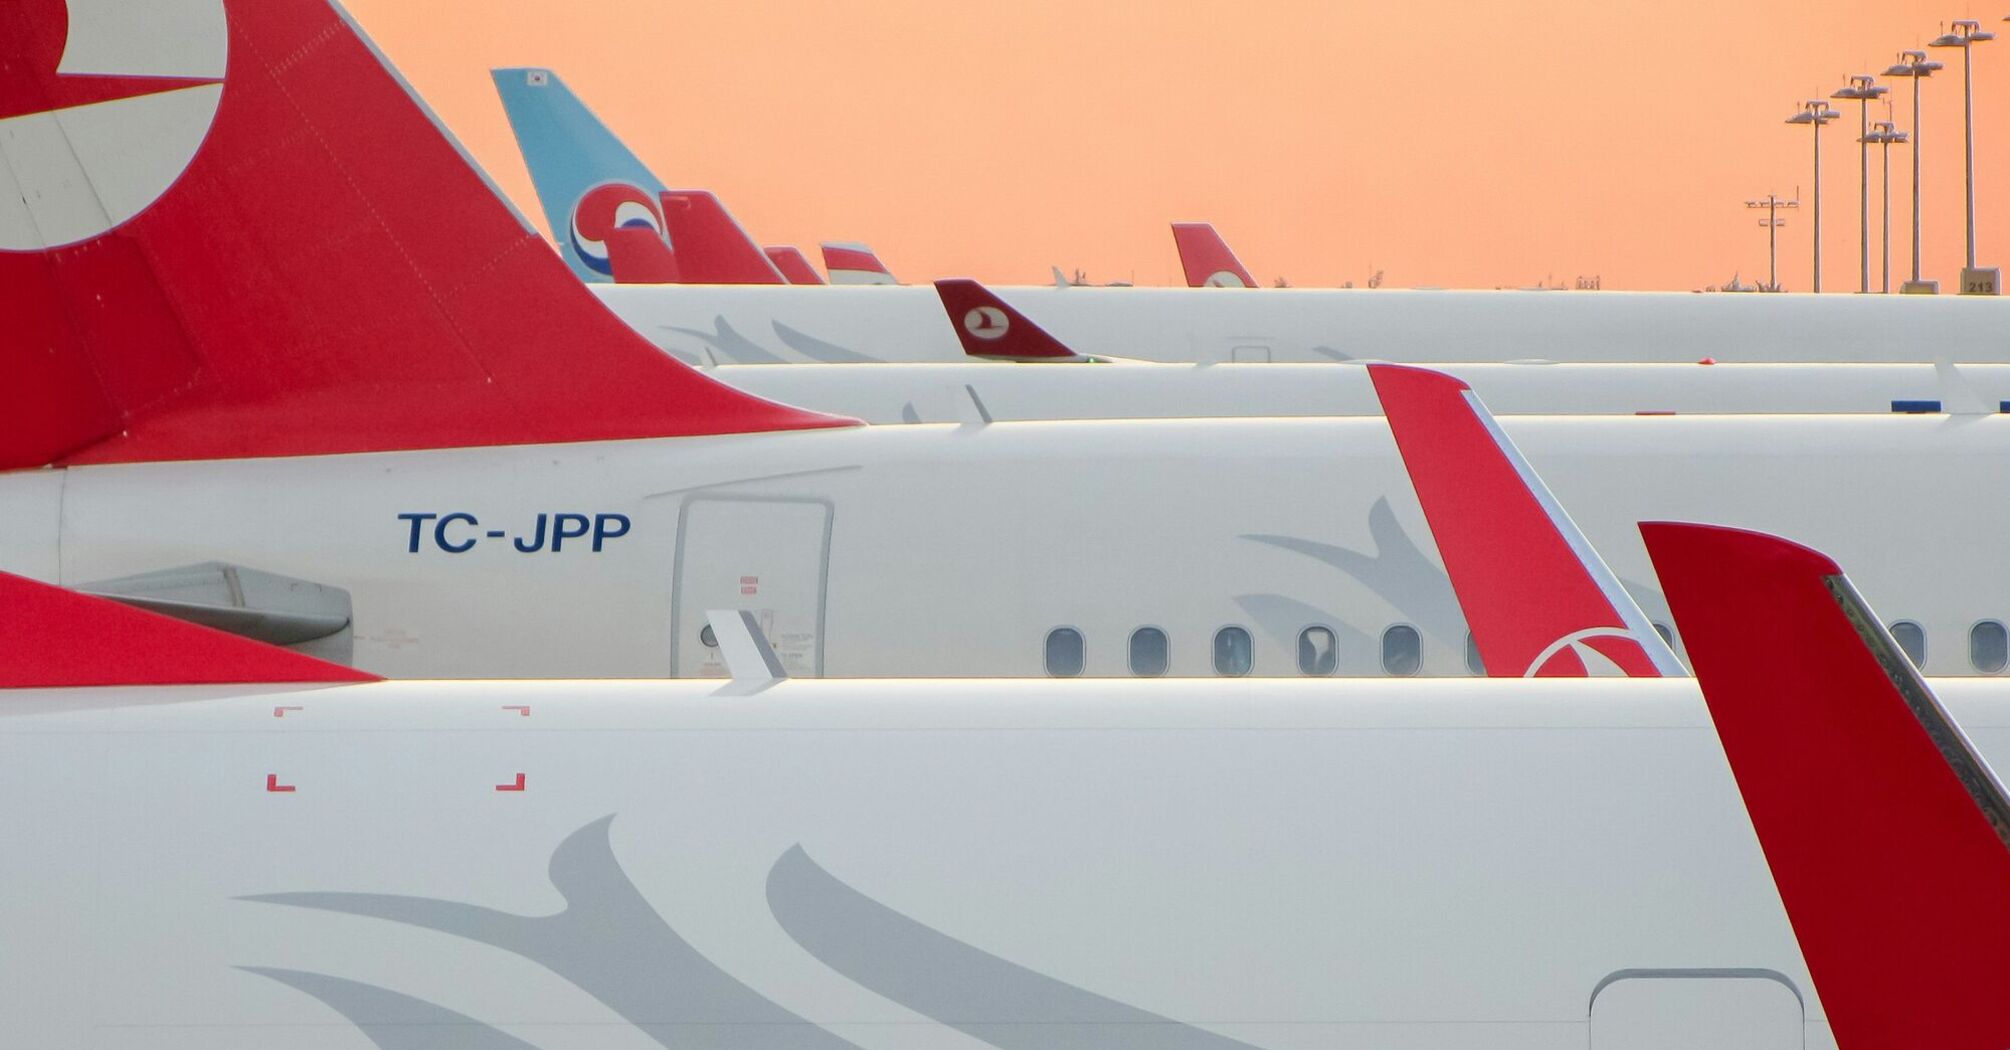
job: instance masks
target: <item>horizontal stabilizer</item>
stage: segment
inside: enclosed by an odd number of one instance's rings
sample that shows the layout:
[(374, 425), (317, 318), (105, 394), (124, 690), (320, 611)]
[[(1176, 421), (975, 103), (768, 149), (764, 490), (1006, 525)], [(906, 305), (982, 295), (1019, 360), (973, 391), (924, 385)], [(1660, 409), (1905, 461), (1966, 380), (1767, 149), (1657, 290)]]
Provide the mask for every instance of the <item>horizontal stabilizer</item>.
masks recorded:
[(1772, 536), (1713, 526), (1644, 522), (1641, 533), (1681, 630), (1705, 700), (1832, 1029), (1840, 1047), (2010, 1047), (2010, 1010), (2002, 991), (2010, 972), (2010, 811), (2002, 787), (1836, 564), (1820, 553)]
[(5, 573), (0, 573), (0, 688), (32, 688), (260, 683), (374, 682), (375, 675), (188, 622)]
[(945, 279), (934, 282), (939, 296), (966, 355), (978, 359), (1016, 361), (1072, 361), (1084, 359), (1024, 316), (977, 281), (966, 279)]
[(1256, 282), (1210, 223), (1172, 223), (1172, 231), (1189, 287), (1231, 287), (1256, 288)]
[(352, 608), (349, 594), (342, 589), (222, 563), (213, 562), (83, 584), (78, 591), (275, 645), (296, 645), (334, 635), (350, 625)]

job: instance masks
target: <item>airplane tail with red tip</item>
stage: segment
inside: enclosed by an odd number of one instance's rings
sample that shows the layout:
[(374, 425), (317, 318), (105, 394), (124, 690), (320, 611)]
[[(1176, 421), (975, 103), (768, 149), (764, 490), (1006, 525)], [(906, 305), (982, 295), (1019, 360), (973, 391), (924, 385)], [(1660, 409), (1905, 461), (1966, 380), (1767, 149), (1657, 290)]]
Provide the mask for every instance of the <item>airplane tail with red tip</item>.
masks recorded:
[(730, 433), (842, 425), (845, 421), (766, 402), (721, 385), (669, 359), (604, 309), (506, 202), (348, 19), (325, 0), (164, 0), (115, 17), (70, 18), (63, 0), (0, 5), (0, 142), (0, 371), (0, 469), (91, 463), (274, 456)]
[(1494, 677), (1612, 675), (1654, 677), (1684, 674), (1673, 652), (1466, 383), (1428, 369), (1377, 363), (1368, 370), (1486, 670)]
[(1047, 361), (1076, 361), (1084, 358), (1063, 344), (977, 281), (966, 279), (936, 280), (935, 286), (948, 317), (966, 354), (976, 359), (1026, 362)]
[(763, 249), (764, 253), (790, 285), (822, 285), (826, 283), (800, 250), (793, 246), (768, 246)]
[(899, 283), (872, 249), (863, 243), (851, 242), (824, 242), (820, 246), (826, 269), (830, 276), (830, 283), (837, 285), (894, 285)]
[(379, 680), (375, 675), (260, 642), (7, 573), (0, 573), (0, 689), (263, 683), (347, 683)]
[(699, 284), (789, 284), (776, 265), (712, 192), (703, 190), (671, 190), (661, 194), (662, 210), (684, 283)]
[(1682, 631), (1707, 705), (1840, 1047), (2010, 1047), (2010, 1016), (2003, 990), (2010, 977), (2010, 807), (2002, 786), (1835, 563), (1813, 550), (1764, 534), (1700, 525), (1644, 522), (1640, 530)]
[(1254, 279), (1210, 223), (1177, 223), (1172, 223), (1172, 231), (1189, 287), (1257, 287)]

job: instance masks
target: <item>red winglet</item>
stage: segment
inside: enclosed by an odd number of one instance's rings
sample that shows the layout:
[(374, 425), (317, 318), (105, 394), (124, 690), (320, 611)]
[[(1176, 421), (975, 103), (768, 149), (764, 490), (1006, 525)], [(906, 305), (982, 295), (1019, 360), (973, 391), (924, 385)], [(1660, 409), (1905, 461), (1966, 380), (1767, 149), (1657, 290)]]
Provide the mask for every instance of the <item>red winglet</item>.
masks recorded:
[(1679, 625), (1712, 717), (1836, 1037), (1842, 1047), (2010, 1047), (2010, 1013), (2003, 992), (2010, 975), (2010, 815), (1998, 784), (1832, 560), (1807, 548), (1764, 534), (1701, 525), (1646, 523), (1640, 529)]
[(1257, 287), (1254, 279), (1210, 223), (1177, 223), (1172, 223), (1172, 231), (1189, 287)]
[(796, 246), (766, 246), (762, 251), (791, 285), (823, 285), (827, 283)]
[(0, 573), (0, 688), (25, 688), (257, 683), (320, 683), (377, 681), (375, 675), (241, 637), (7, 573)]
[(1372, 364), (1369, 373), (1489, 676), (1583, 676), (1597, 669), (1639, 678), (1678, 674), (1680, 666), (1634, 602), (1465, 383), (1447, 374), (1409, 366)]
[(945, 279), (934, 282), (942, 304), (967, 356), (993, 360), (1031, 361), (1080, 360), (1080, 356), (976, 281), (968, 279)]
[(649, 227), (614, 227), (605, 233), (604, 240), (614, 282), (621, 284), (663, 284), (680, 283), (681, 277), (674, 252), (658, 231)]
[(676, 251), (683, 282), (693, 284), (788, 284), (784, 276), (748, 233), (726, 209), (715, 194), (702, 190), (680, 190), (661, 193), (660, 201), (670, 240)]
[(49, 464), (271, 456), (729, 433), (844, 425), (849, 421), (772, 404), (721, 385), (664, 355), (601, 306), (510, 207), (345, 17), (324, 0), (224, 0), (219, 14), (204, 4), (173, 4), (150, 18), (69, 20), (62, 0), (0, 4), (1, 113), (0, 166), (14, 174), (0, 226), (0, 470)]

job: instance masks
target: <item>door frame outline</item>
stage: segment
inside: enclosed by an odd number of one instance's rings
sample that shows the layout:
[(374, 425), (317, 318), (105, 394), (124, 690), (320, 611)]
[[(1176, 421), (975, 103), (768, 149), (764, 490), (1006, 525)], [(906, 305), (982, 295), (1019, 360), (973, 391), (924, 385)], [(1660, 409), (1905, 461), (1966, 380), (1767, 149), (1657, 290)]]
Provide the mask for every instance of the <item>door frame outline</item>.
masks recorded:
[(817, 643), (813, 677), (823, 677), (824, 672), (829, 568), (836, 504), (828, 497), (808, 496), (728, 495), (702, 492), (689, 494), (681, 501), (678, 509), (676, 550), (673, 562), (670, 622), (669, 676), (677, 679), (683, 634), (682, 586), (688, 546), (688, 519), (692, 506), (701, 502), (791, 504), (822, 506), (825, 512), (817, 582), (816, 625)]

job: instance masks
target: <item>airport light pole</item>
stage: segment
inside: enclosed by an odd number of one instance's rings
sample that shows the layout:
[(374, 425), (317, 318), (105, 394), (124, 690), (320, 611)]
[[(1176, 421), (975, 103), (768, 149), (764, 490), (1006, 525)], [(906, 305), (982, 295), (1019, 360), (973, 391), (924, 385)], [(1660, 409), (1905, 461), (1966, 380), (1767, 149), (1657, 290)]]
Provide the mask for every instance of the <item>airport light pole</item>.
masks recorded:
[(1860, 293), (1868, 293), (1868, 158), (1869, 136), (1868, 103), (1888, 92), (1888, 88), (1874, 84), (1874, 78), (1866, 73), (1849, 76), (1847, 84), (1830, 95), (1832, 99), (1860, 101)]
[(1873, 130), (1863, 139), (1867, 143), (1881, 146), (1882, 172), (1882, 221), (1881, 246), (1882, 262), (1881, 293), (1890, 294), (1890, 192), (1889, 147), (1895, 144), (1904, 145), (1908, 140), (1907, 132), (1896, 130), (1895, 124), (1889, 120), (1873, 123)]
[(1818, 293), (1822, 291), (1821, 212), (1821, 155), (1819, 133), (1822, 126), (1840, 117), (1840, 113), (1829, 106), (1825, 100), (1817, 99), (1804, 102), (1801, 110), (1787, 119), (1787, 123), (1813, 126), (1814, 174), (1813, 205), (1813, 258), (1812, 291)]
[(1785, 220), (1778, 217), (1778, 210), (1799, 208), (1798, 200), (1783, 200), (1770, 192), (1765, 199), (1745, 201), (1745, 206), (1749, 209), (1765, 208), (1768, 216), (1759, 220), (1759, 224), (1768, 229), (1769, 259), (1769, 284), (1765, 291), (1778, 292), (1780, 288), (1777, 273), (1777, 229), (1786, 224)]
[(1972, 99), (1972, 45), (1994, 39), (1994, 34), (1981, 29), (1979, 23), (1973, 20), (1963, 19), (1950, 23), (1950, 31), (1929, 42), (1929, 47), (1961, 49), (1963, 58), (1965, 150), (1966, 224), (1966, 262), (1959, 291), (1963, 294), (1997, 294), (1996, 272), (1977, 268), (1974, 196), (1974, 133)]
[(1937, 290), (1937, 283), (1922, 280), (1920, 265), (1921, 228), (1920, 155), (1921, 113), (1920, 103), (1922, 80), (1944, 67), (1942, 63), (1929, 60), (1925, 51), (1909, 50), (1900, 53), (1898, 62), (1885, 71), (1884, 76), (1910, 78), (1913, 86), (1912, 172), (1911, 279), (1902, 286), (1902, 291), (1917, 294), (1934, 294)]

